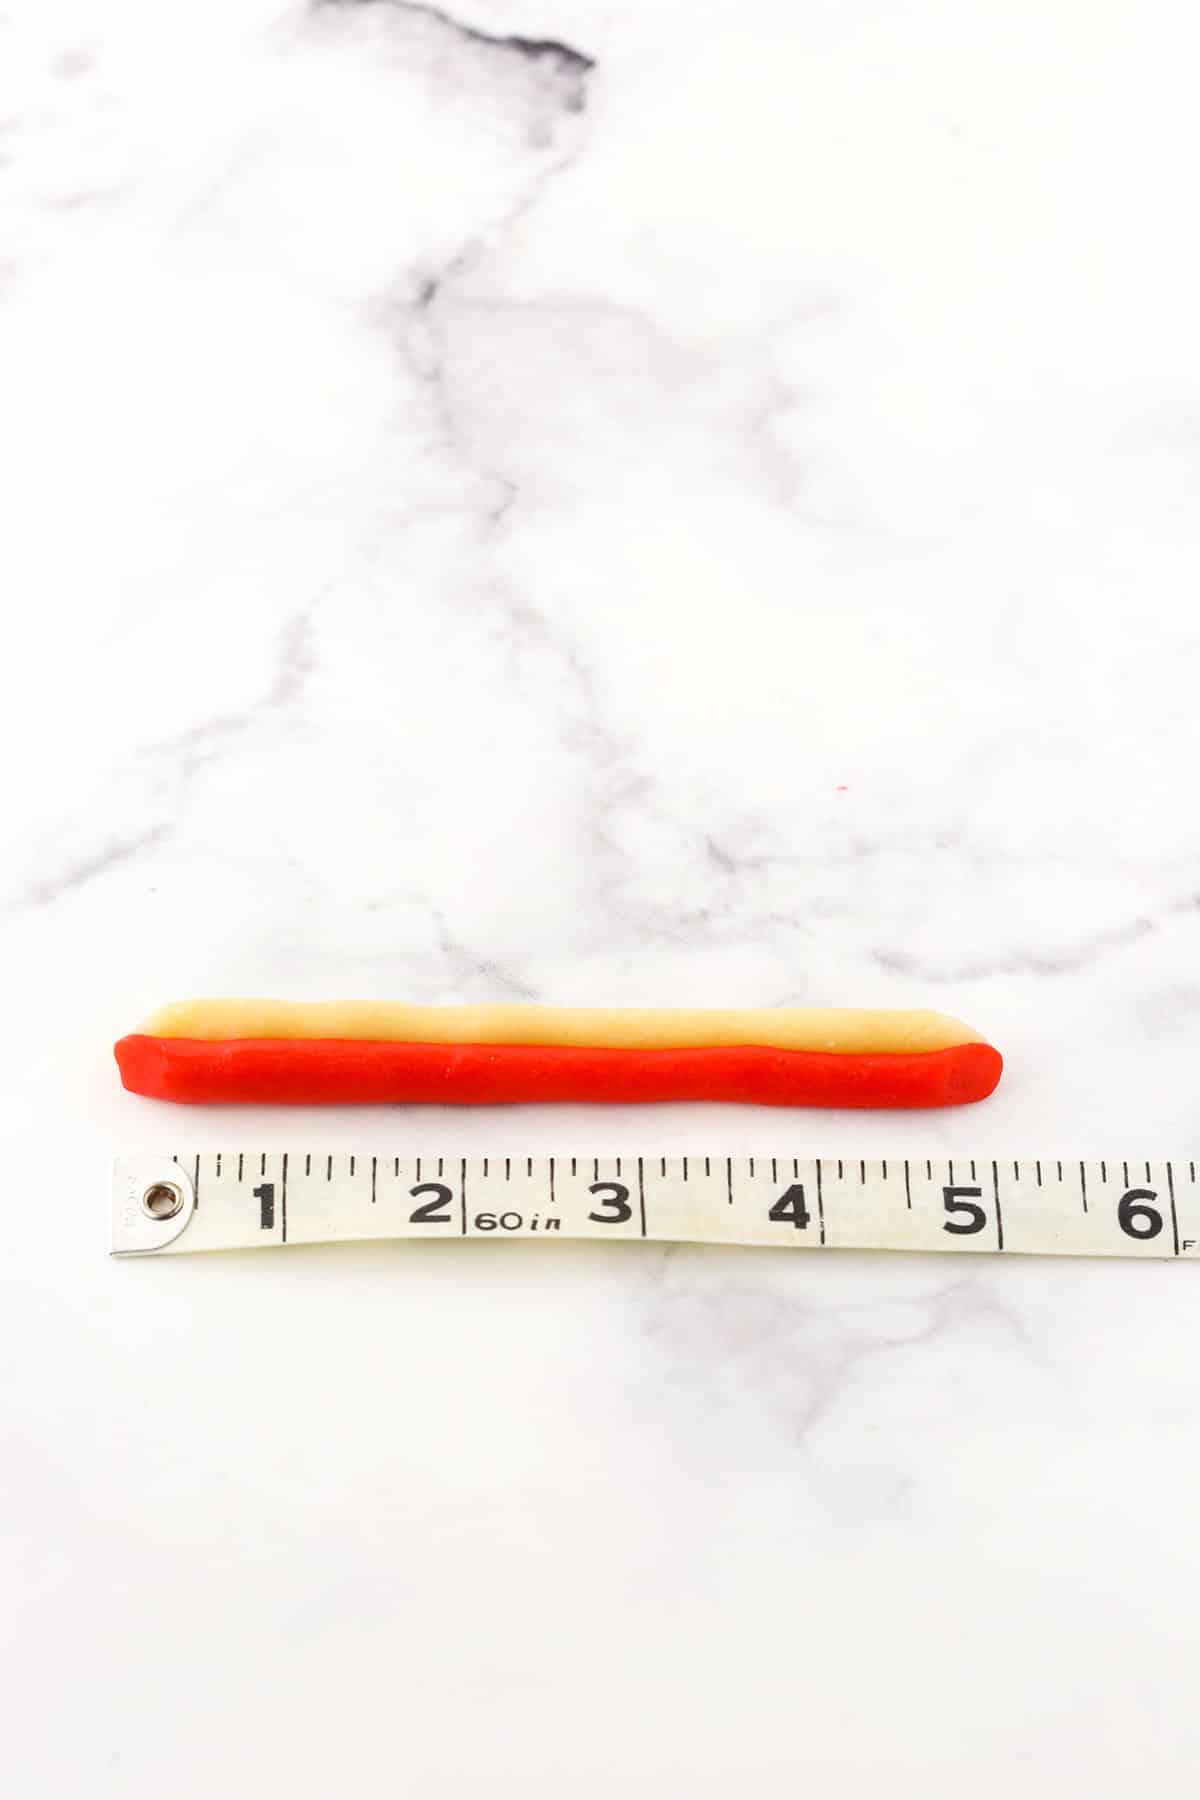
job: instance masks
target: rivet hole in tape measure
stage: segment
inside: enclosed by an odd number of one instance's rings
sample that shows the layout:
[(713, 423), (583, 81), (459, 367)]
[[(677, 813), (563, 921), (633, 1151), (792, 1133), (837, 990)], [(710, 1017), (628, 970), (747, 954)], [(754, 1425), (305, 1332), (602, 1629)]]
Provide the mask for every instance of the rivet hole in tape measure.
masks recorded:
[(463, 1157), (299, 1152), (227, 1151), (212, 1154), (119, 1156), (113, 1166), (110, 1249), (116, 1255), (259, 1248), (340, 1241), (443, 1238), (643, 1240), (821, 1250), (850, 1249), (1168, 1258), (1200, 1257), (1200, 1191), (1194, 1161), (1014, 1159), (802, 1159), (769, 1156)]

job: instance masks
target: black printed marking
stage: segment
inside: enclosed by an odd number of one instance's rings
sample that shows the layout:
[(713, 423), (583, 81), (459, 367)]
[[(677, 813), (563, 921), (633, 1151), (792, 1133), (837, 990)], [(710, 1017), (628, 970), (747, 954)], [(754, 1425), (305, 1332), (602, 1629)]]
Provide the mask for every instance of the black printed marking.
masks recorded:
[(1003, 1224), (999, 1190), (998, 1173), (998, 1165), (993, 1161), (992, 1168), (998, 1242), (998, 1249), (1003, 1252), (1004, 1246)]
[[(1174, 1256), (1180, 1256), (1180, 1242), (1176, 1206), (1172, 1163), (1167, 1162), (1166, 1171), (1172, 1227), (1173, 1249)], [(1147, 1180), (1150, 1181), (1149, 1164), (1147, 1164)]]

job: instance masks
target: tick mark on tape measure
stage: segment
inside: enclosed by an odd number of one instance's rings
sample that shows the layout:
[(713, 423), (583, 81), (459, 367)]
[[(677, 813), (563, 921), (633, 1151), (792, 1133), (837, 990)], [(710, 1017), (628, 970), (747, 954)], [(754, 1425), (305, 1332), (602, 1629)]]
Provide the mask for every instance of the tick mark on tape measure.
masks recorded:
[(466, 1196), (467, 1174), (467, 1162), (464, 1157), (460, 1163), (460, 1235), (465, 1237), (467, 1233), (467, 1207)]
[(194, 1210), (199, 1210), (200, 1186), (200, 1157), (197, 1153), (195, 1160), (194, 1185), (194, 1193), (193, 1198)]
[(287, 1193), (288, 1171), (288, 1154), (284, 1153), (282, 1157), (281, 1172), (281, 1242), (287, 1244)]
[(305, 1176), (309, 1177), (311, 1173), (311, 1153), (307, 1153), (305, 1160)]
[(371, 1204), (375, 1205), (377, 1201), (377, 1158), (373, 1156), (371, 1160)]
[(732, 1159), (726, 1159), (727, 1192), (729, 1205), (733, 1206)]
[(976, 1164), (973, 1158), (970, 1163), (970, 1171), (972, 1183), (977, 1180), (976, 1168)]
[(237, 1179), (240, 1183), (243, 1178), (243, 1171), (244, 1155), (240, 1153), (238, 1157)]
[(1002, 1213), (999, 1193), (998, 1164), (993, 1160), (992, 1167), (997, 1229), (998, 1249), (1003, 1252), (1004, 1246)]
[(356, 1159), (354, 1155), (349, 1156), (349, 1174), (352, 1179), (355, 1175)]
[(778, 1183), (777, 1158), (771, 1158), (771, 1171), (773, 1184)]
[(823, 1246), (825, 1242), (825, 1220), (823, 1200), (822, 1163), (818, 1158), (816, 1165), (816, 1177), (819, 1231), (819, 1241)]
[(1039, 1159), (1035, 1164), (1037, 1185), (1040, 1189), (1043, 1183), (1041, 1163)]
[(749, 1177), (754, 1180), (755, 1168), (755, 1162), (753, 1157), (748, 1159)]
[[(1174, 1253), (1177, 1257), (1180, 1253), (1180, 1243), (1176, 1207), (1172, 1164), (1168, 1161), (1165, 1165), (1170, 1207)], [(1149, 1181), (1149, 1165), (1147, 1165), (1147, 1178)]]
[(881, 1163), (882, 1179), (886, 1181), (888, 1176), (886, 1159)]
[(912, 1205), (910, 1173), (910, 1167), (907, 1158), (904, 1163), (904, 1175), (906, 1199), (906, 1208), (911, 1211)]
[(1100, 1164), (1102, 1184), (1107, 1182), (1107, 1175), (1106, 1162), (1102, 1160)]
[(1080, 1173), (1081, 1188), (1083, 1212), (1086, 1214), (1088, 1210), (1086, 1179), (1086, 1165), (1081, 1161), (1079, 1165)]
[(860, 1185), (865, 1185), (866, 1178), (865, 1175), (865, 1160), (860, 1160)]
[[(637, 1160), (637, 1178), (639, 1199), (640, 1231), (642, 1238), (646, 1237), (646, 1217), (643, 1162), (640, 1156)], [(620, 1172), (620, 1165), (618, 1161), (618, 1175)]]
[(260, 1176), (265, 1176), (266, 1172), (266, 1162), (267, 1160), (266, 1153), (262, 1153), (260, 1161)]
[(927, 1180), (932, 1181), (932, 1165), (930, 1160), (927, 1160), (926, 1164)]
[[(1129, 1184), (1128, 1161), (1122, 1163), (1123, 1183), (1124, 1187), (1128, 1188)], [(1149, 1178), (1149, 1172), (1147, 1169), (1147, 1181)]]
[(327, 1160), (327, 1174), (326, 1176), (327, 1182), (331, 1182), (332, 1178), (332, 1156), (330, 1155)]
[(215, 1174), (217, 1179), (221, 1177), (222, 1153), (216, 1153)]
[(549, 1189), (551, 1206), (553, 1207), (556, 1203), (555, 1188), (555, 1160), (552, 1155), (549, 1159)]
[(705, 1174), (706, 1178), (711, 1176), (711, 1167), (710, 1158), (706, 1156), (705, 1159)]

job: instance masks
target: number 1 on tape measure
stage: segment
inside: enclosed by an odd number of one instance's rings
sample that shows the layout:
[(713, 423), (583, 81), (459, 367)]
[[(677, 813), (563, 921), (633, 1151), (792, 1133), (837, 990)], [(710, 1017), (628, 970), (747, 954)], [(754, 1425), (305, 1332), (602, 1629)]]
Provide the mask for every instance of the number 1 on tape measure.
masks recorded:
[(225, 1151), (192, 1155), (119, 1157), (112, 1172), (111, 1251), (119, 1255), (252, 1248), (373, 1239), (486, 1238), (612, 1238), (810, 1249), (860, 1249), (1181, 1258), (1200, 1256), (1200, 1194), (1194, 1161), (943, 1160), (693, 1156), (410, 1158), (380, 1154)]

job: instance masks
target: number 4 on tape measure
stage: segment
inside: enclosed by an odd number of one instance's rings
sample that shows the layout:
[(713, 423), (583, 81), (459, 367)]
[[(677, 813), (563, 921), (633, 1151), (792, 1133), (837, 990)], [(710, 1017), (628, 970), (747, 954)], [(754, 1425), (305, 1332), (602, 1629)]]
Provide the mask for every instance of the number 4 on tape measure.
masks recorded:
[(1200, 1255), (1200, 1194), (1194, 1161), (941, 1160), (691, 1156), (414, 1158), (293, 1151), (224, 1151), (192, 1155), (120, 1157), (113, 1164), (111, 1250), (118, 1255), (232, 1249), (371, 1239), (485, 1238), (632, 1239), (814, 1249), (865, 1249), (1186, 1258)]

